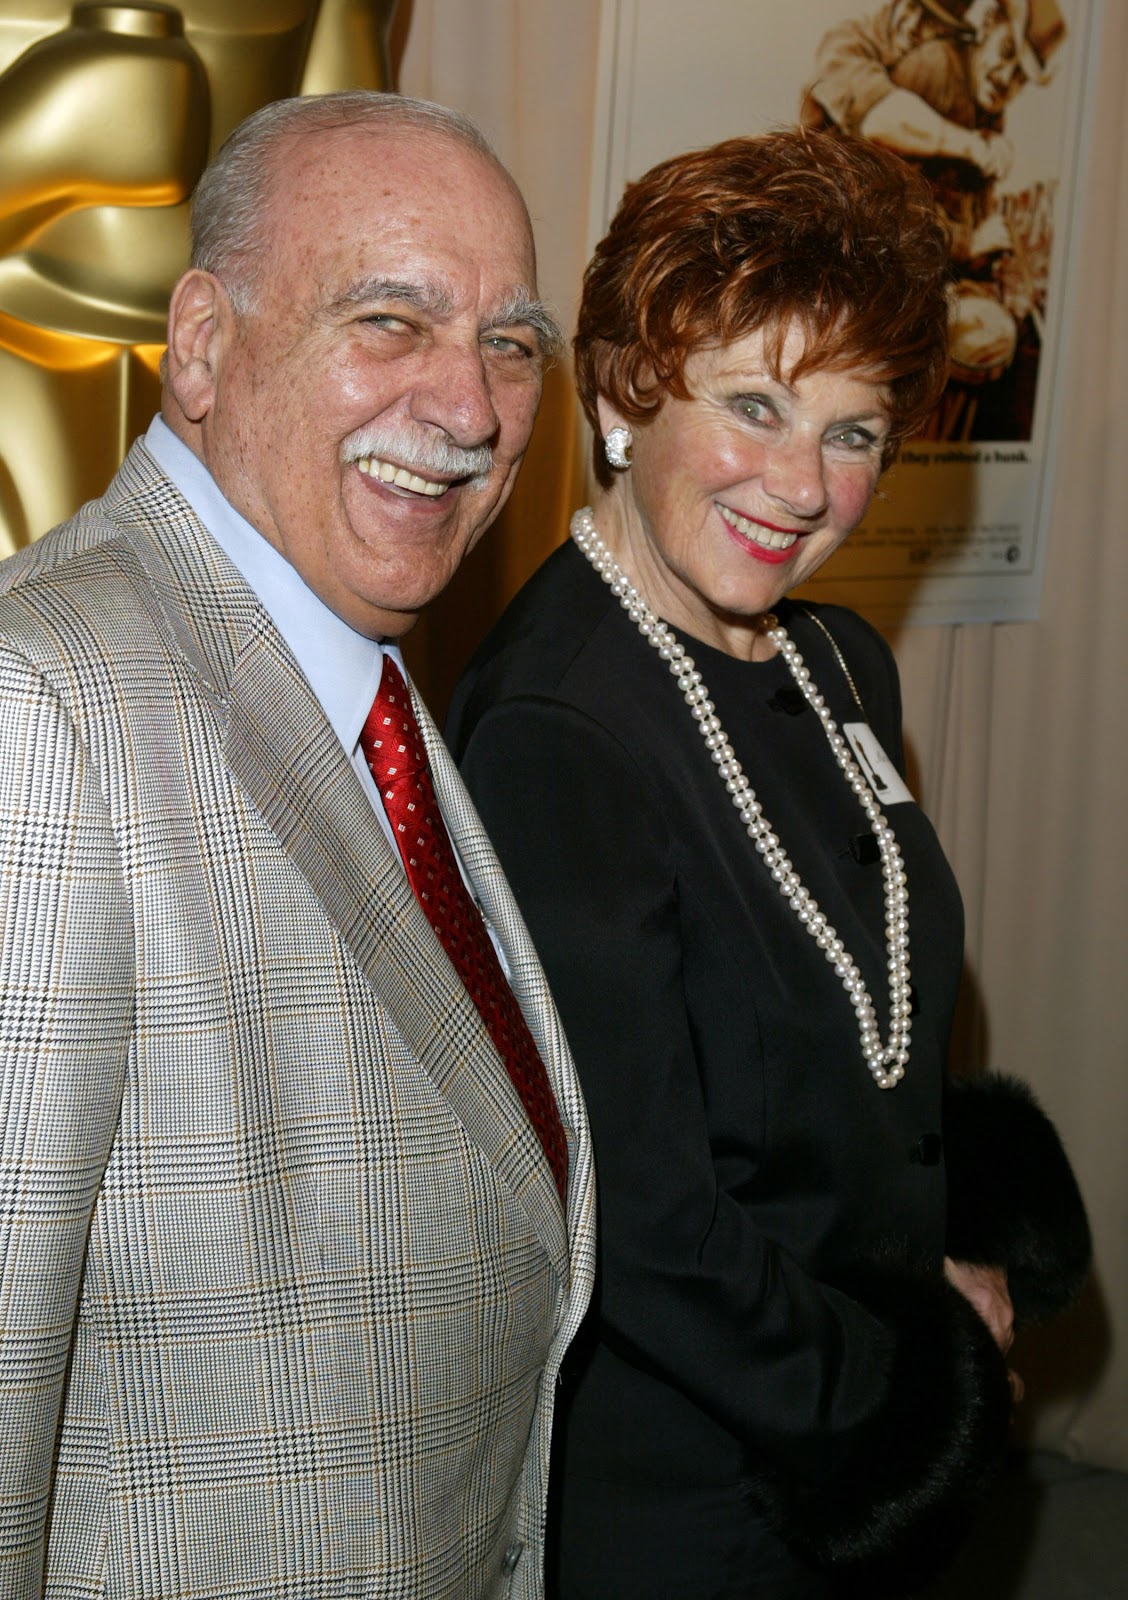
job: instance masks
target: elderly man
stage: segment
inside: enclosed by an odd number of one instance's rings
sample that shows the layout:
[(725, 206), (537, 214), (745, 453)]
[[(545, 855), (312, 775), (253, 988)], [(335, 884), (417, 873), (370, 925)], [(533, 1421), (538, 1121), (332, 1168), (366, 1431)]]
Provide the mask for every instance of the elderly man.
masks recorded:
[(571, 1065), (537, 960), (487, 841), (428, 716), (405, 685), (396, 642), (505, 503), (530, 433), (554, 325), (537, 299), (530, 223), (514, 185), (471, 124), (428, 103), (363, 93), (276, 103), (241, 126), (203, 179), (194, 204), (194, 263), (172, 294), (163, 409), (101, 500), (0, 568), (0, 1133), (0, 1594), (213, 1600), (540, 1595), (548, 1444), (556, 1373), (589, 1295), (594, 1245), (589, 1139)]

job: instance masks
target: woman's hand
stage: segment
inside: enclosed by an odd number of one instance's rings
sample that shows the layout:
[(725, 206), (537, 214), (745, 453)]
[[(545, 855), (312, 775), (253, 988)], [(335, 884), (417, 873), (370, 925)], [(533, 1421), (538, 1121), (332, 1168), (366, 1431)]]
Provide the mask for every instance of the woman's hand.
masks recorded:
[[(948, 1282), (965, 1297), (984, 1321), (1002, 1354), (1008, 1355), (1014, 1339), (1014, 1313), (1004, 1268), (960, 1262), (944, 1257), (944, 1271)], [(1013, 1369), (1007, 1368), (1013, 1398), (1016, 1403), (1021, 1400), (1024, 1392), (1023, 1381)]]

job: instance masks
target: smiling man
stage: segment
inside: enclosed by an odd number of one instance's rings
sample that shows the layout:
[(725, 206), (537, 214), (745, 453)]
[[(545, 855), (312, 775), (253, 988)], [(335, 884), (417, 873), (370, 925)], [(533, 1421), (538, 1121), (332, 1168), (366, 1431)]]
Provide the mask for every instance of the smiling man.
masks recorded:
[(324, 1597), (540, 1596), (547, 1456), (556, 1373), (590, 1293), (594, 1226), (590, 1146), (572, 1066), (537, 960), (493, 854), (426, 712), (406, 684), (396, 643), (505, 504), (529, 437), (556, 328), (537, 297), (532, 236), (520, 194), (472, 124), (426, 102), (362, 93), (276, 103), (239, 128), (202, 179), (193, 204), (194, 262), (172, 293), (163, 409), (101, 500), (0, 568), (0, 1071), (0, 1438), (0, 1591), (11, 1596)]

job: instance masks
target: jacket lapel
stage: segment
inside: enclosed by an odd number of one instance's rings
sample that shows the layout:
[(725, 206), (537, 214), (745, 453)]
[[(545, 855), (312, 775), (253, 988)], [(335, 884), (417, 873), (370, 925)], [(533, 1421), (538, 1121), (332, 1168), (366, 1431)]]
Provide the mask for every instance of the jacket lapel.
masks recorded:
[[(324, 712), (274, 625), (242, 579), (143, 451), (138, 463), (136, 446), (128, 465), (155, 475), (166, 505), (148, 505), (135, 537), (171, 630), (197, 674), (206, 679), (226, 713), (225, 760), (319, 900), (407, 1044), (449, 1103), (468, 1134), (523, 1204), (563, 1284), (569, 1280), (566, 1228), (548, 1162), (481, 1019), (430, 927)], [(444, 749), (440, 805), (452, 779), (452, 764)], [(429, 739), (438, 738), (427, 717)], [(538, 1045), (544, 1029), (533, 1026)]]
[[(571, 1182), (579, 1172), (580, 1150), (579, 1127), (583, 1127), (586, 1160), (586, 1117), (559, 1015), (550, 997), (547, 982), (532, 941), (496, 855), (449, 752), (426, 707), (412, 686), (413, 703), (427, 746), (433, 781), (443, 816), (482, 913), (504, 951), (509, 980), (549, 1076), (568, 1140), (570, 1189), (582, 1187)], [(562, 1226), (560, 1204), (550, 1167), (538, 1144), (537, 1195), (530, 1198), (545, 1229)], [(561, 1247), (567, 1249), (562, 1230)]]

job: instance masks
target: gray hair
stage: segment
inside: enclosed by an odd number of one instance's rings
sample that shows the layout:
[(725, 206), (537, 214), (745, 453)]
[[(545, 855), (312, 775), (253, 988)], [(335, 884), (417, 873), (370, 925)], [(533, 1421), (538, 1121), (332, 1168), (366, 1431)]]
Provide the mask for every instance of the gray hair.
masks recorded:
[(243, 121), (227, 138), (197, 183), (191, 202), (192, 266), (212, 273), (224, 283), (236, 313), (246, 315), (253, 305), (257, 259), (266, 243), (262, 223), (275, 172), (274, 158), (280, 145), (297, 134), (337, 129), (356, 124), (383, 124), (390, 128), (418, 128), (443, 135), (470, 148), (505, 169), (483, 133), (473, 121), (461, 113), (429, 101), (391, 93), (357, 90), (322, 95), (293, 97), (269, 103)]

